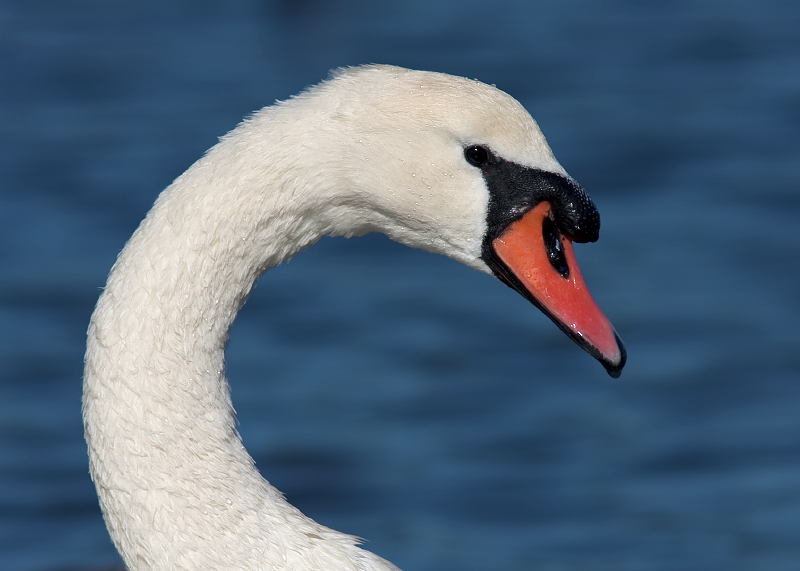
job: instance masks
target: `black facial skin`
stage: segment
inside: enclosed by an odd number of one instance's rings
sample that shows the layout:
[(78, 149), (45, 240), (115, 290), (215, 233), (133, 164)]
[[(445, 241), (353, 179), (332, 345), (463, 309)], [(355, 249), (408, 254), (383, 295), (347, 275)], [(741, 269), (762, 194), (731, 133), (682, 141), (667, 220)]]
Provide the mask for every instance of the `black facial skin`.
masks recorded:
[(484, 243), (493, 241), (512, 223), (543, 201), (551, 203), (551, 214), (559, 232), (573, 241), (581, 243), (595, 241), (599, 238), (600, 220), (599, 213), (585, 190), (571, 179), (564, 176), (520, 165), (498, 157), (487, 146), (471, 145), (465, 148), (465, 157), (468, 162), (481, 170), (490, 192), (488, 219), (488, 228)]
[(482, 245), (482, 259), (499, 279), (517, 291), (541, 310), (565, 333), (600, 362), (612, 377), (618, 377), (626, 360), (626, 353), (621, 340), (616, 337), (622, 356), (620, 364), (613, 364), (605, 360), (600, 351), (551, 314), (527, 289), (494, 251), (493, 243), (515, 222), (540, 203), (546, 200), (550, 205), (550, 214), (543, 224), (543, 237), (548, 257), (553, 268), (565, 279), (569, 277), (570, 270), (563, 249), (562, 236), (579, 243), (594, 242), (599, 238), (600, 217), (596, 207), (583, 188), (568, 177), (520, 165), (497, 156), (488, 147), (480, 145), (468, 145), (464, 151), (465, 160), (480, 169), (489, 190), (487, 229)]

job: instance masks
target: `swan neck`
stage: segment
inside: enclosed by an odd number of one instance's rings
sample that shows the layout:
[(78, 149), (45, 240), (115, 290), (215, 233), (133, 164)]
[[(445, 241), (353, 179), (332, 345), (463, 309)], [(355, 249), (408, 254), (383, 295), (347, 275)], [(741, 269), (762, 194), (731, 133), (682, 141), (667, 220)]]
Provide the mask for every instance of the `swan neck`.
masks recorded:
[[(303, 217), (303, 201), (281, 209), (282, 196), (296, 189), (269, 185), (264, 179), (235, 166), (221, 173), (218, 162), (226, 157), (225, 141), (174, 182), (162, 195), (119, 256), (90, 323), (84, 382), (84, 420), (91, 470), (111, 536), (130, 569), (234, 568), (207, 552), (202, 566), (190, 565), (183, 560), (193, 552), (192, 537), (228, 536), (238, 529), (252, 541), (231, 540), (227, 556), (244, 562), (263, 552), (263, 540), (292, 520), (299, 526), (320, 527), (288, 504), (259, 474), (239, 438), (225, 373), (224, 350), (231, 324), (259, 275), (317, 239), (324, 230)], [(260, 201), (259, 209), (252, 209), (252, 201)], [(259, 210), (260, 216), (241, 214)]]

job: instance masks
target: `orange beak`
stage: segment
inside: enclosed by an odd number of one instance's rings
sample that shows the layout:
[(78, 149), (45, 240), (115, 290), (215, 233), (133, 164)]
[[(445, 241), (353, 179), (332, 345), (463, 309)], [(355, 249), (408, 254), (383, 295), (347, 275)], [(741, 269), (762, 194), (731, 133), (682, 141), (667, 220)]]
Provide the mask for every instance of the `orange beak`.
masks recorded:
[[(492, 243), (495, 254), (513, 276), (505, 275), (500, 277), (534, 303), (566, 333), (581, 346), (600, 361), (612, 377), (619, 377), (626, 360), (626, 352), (623, 344), (613, 327), (594, 301), (582, 277), (575, 258), (571, 240), (559, 233), (549, 237), (548, 219), (552, 220), (550, 203), (545, 201), (540, 203), (518, 220), (510, 224)], [(557, 243), (556, 254), (552, 243), (555, 239)], [(555, 255), (557, 262), (552, 261)]]

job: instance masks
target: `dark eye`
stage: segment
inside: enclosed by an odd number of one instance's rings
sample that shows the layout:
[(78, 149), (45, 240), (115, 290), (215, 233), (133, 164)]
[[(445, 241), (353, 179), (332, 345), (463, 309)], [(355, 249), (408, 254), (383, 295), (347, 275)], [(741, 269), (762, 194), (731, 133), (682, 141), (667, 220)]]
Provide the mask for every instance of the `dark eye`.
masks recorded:
[(471, 164), (475, 166), (481, 166), (487, 162), (489, 158), (489, 153), (483, 146), (476, 145), (465, 148), (465, 159)]

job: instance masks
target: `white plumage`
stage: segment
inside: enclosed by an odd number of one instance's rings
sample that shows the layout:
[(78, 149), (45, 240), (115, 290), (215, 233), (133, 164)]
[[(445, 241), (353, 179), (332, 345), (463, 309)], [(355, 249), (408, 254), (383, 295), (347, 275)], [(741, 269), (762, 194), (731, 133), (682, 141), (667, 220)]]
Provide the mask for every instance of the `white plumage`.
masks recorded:
[(512, 162), (564, 175), (534, 121), (516, 100), (493, 87), (467, 79), (384, 66), (348, 69), (294, 98), (259, 111), (227, 135), (162, 193), (115, 263), (89, 327), (84, 386), (84, 419), (92, 474), (110, 534), (130, 571), (289, 570), (363, 570), (396, 569), (389, 563), (357, 546), (358, 540), (319, 525), (290, 505), (256, 470), (237, 433), (224, 368), (224, 349), (228, 330), (258, 276), (324, 235), (354, 236), (377, 230), (406, 245), (444, 254), (481, 271), (490, 271), (481, 256), (489, 195), (482, 173), (464, 159), (464, 145), (481, 143)]

